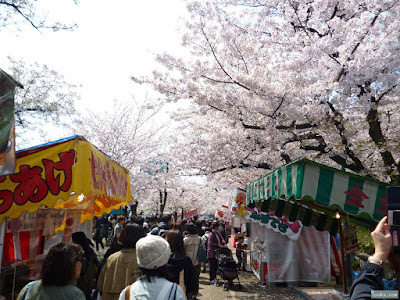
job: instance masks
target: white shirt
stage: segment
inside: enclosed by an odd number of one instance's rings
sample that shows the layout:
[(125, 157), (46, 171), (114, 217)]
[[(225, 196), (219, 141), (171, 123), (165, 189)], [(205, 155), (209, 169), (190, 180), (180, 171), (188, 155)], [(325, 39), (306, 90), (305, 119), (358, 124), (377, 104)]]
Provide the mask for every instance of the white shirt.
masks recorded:
[[(150, 282), (148, 282), (146, 277), (142, 278), (144, 279), (139, 279), (131, 285), (129, 299), (132, 300), (136, 299), (139, 300), (155, 300), (157, 299), (168, 300), (169, 295), (169, 291), (171, 290), (173, 283), (164, 278), (156, 277), (152, 277)], [(175, 300), (186, 300), (185, 294), (180, 286), (176, 285), (177, 287)], [(125, 300), (125, 294), (126, 288), (120, 293), (119, 300)], [(163, 291), (163, 287), (166, 292), (164, 297), (158, 298), (159, 294)]]

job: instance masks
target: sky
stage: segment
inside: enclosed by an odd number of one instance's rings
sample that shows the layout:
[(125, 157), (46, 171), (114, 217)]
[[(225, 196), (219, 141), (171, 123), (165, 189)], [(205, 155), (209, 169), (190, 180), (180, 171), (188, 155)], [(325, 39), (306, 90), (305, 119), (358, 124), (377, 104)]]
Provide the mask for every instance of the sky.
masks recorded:
[(21, 59), (27, 62), (36, 62), (46, 65), (65, 77), (68, 82), (82, 84), (81, 99), (77, 104), (77, 108), (96, 110), (106, 109), (113, 99), (128, 100), (133, 96), (137, 98), (144, 97), (146, 92), (142, 87), (135, 84), (129, 79), (131, 75), (139, 76), (148, 74), (157, 66), (153, 58), (155, 53), (166, 51), (176, 53), (180, 50), (180, 37), (178, 33), (179, 19), (186, 14), (185, 0), (154, 0), (150, 1), (122, 0), (117, 2), (100, 0), (81, 0), (77, 6), (73, 0), (40, 0), (41, 6), (46, 13), (48, 20), (59, 20), (66, 23), (75, 22), (80, 26), (72, 32), (43, 30), (39, 32), (27, 24), (20, 33), (6, 29), (0, 32), (1, 45), (0, 68), (7, 71), (8, 63), (7, 56), (11, 56), (15, 60)]

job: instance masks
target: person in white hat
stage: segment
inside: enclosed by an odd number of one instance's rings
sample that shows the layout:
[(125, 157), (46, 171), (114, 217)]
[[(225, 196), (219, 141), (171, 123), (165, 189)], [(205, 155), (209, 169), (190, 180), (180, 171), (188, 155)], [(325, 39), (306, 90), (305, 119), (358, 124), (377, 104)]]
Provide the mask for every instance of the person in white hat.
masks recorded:
[(136, 247), (137, 263), (142, 273), (142, 277), (134, 283), (126, 287), (121, 293), (118, 300), (132, 299), (141, 298), (139, 299), (160, 300), (166, 300), (170, 299), (185, 300), (186, 298), (185, 294), (180, 286), (167, 280), (167, 275), (166, 264), (167, 264), (171, 254), (169, 243), (162, 237), (154, 235), (148, 235), (137, 242)]

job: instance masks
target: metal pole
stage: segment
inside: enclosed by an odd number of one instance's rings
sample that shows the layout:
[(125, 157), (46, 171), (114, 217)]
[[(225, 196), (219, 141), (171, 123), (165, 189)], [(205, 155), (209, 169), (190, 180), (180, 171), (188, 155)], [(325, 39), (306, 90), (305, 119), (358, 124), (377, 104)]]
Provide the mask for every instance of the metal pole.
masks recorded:
[(342, 263), (342, 275), (343, 289), (345, 294), (349, 293), (348, 292), (347, 287), (347, 280), (346, 275), (345, 266), (344, 243), (342, 227), (341, 216), (339, 212), (338, 224), (339, 232), (340, 244), (340, 248)]

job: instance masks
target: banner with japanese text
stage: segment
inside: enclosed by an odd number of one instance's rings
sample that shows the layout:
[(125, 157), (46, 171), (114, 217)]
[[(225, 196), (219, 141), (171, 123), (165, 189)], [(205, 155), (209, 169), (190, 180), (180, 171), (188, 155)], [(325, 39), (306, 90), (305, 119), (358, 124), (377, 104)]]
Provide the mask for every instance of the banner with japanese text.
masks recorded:
[(230, 206), (232, 212), (243, 218), (250, 220), (259, 224), (267, 228), (286, 236), (293, 240), (297, 240), (299, 237), (304, 224), (299, 220), (293, 221), (295, 222), (289, 221), (289, 217), (280, 217), (276, 216), (273, 212), (262, 212), (260, 208), (256, 207), (255, 208), (251, 208), (246, 205), (246, 197), (245, 190), (238, 188), (234, 188), (234, 197), (231, 205)]
[(73, 137), (68, 139), (25, 150), (17, 153), (17, 163), (16, 174), (0, 177), (0, 222), (6, 217), (13, 219), (18, 218), (23, 211), (36, 212), (40, 207), (62, 209), (77, 209), (81, 211), (80, 223), (91, 219), (95, 216), (100, 216), (104, 213), (109, 213), (113, 208), (117, 209), (131, 201), (130, 185), (128, 172), (91, 144), (81, 137)]

